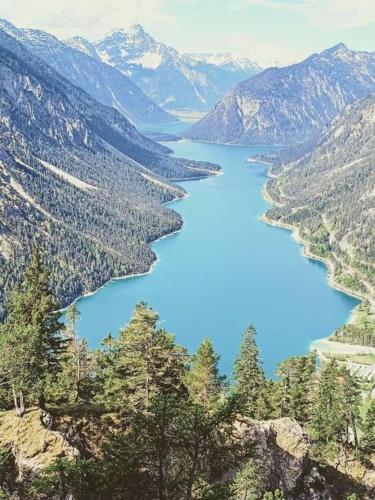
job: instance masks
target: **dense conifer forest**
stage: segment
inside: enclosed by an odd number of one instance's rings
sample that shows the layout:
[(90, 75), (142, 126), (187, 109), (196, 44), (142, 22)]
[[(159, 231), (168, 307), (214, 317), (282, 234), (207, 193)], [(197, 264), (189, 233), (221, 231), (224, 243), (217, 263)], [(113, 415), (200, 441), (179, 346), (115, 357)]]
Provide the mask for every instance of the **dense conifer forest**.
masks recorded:
[(149, 245), (154, 240), (180, 228), (182, 224), (180, 216), (161, 204), (185, 196), (184, 188), (173, 184), (173, 180), (202, 177), (218, 172), (219, 166), (172, 157), (170, 149), (143, 137), (128, 120), (115, 109), (104, 106), (67, 80), (13, 38), (0, 29), (0, 67), (2, 78), (0, 93), (0, 264), (2, 271), (0, 278), (0, 317), (4, 317), (4, 293), (20, 280), (31, 251), (32, 242), (37, 234), (51, 270), (53, 287), (62, 305), (66, 305), (81, 294), (95, 289), (113, 277), (147, 271), (155, 257)]
[[(239, 437), (238, 427), (253, 419), (266, 420), (289, 417), (299, 423), (310, 435), (314, 459), (323, 464), (339, 454), (341, 449), (351, 449), (358, 459), (366, 462), (375, 450), (375, 404), (359, 381), (343, 366), (332, 360), (320, 366), (314, 353), (285, 360), (278, 368), (276, 379), (268, 379), (263, 372), (256, 340), (256, 328), (252, 325), (245, 331), (230, 380), (219, 373), (219, 358), (210, 339), (206, 337), (193, 355), (176, 343), (173, 335), (159, 326), (157, 313), (144, 303), (138, 304), (128, 325), (115, 337), (111, 335), (104, 339), (100, 349), (92, 352), (76, 332), (80, 313), (74, 304), (69, 308), (66, 325), (62, 324), (57, 302), (51, 290), (50, 273), (38, 246), (19, 286), (9, 296), (9, 316), (0, 331), (0, 421), (12, 411), (21, 422), (36, 407), (40, 408), (42, 421), (47, 428), (59, 414), (75, 412), (87, 419), (93, 412), (97, 418), (90, 432), (98, 435), (96, 450), (85, 448), (83, 441), (74, 443), (83, 450), (77, 457), (61, 457), (35, 475), (16, 480), (12, 448), (2, 448), (0, 454), (0, 489), (4, 498), (42, 499), (61, 498), (71, 495), (76, 499), (259, 499), (283, 498), (289, 492), (262, 490), (252, 446)], [(363, 493), (363, 488), (351, 485), (348, 494)]]
[(267, 186), (267, 192), (274, 201), (277, 206), (267, 213), (268, 220), (298, 228), (300, 237), (308, 243), (308, 252), (330, 262), (334, 281), (341, 287), (352, 291), (367, 299), (374, 305), (375, 273), (374, 261), (375, 255), (374, 240), (374, 191), (375, 181), (374, 158), (374, 125), (375, 99), (373, 95), (349, 106), (329, 124), (323, 134), (318, 138), (295, 148), (280, 151), (269, 158), (275, 164), (271, 169), (271, 175), (277, 177), (270, 180)]

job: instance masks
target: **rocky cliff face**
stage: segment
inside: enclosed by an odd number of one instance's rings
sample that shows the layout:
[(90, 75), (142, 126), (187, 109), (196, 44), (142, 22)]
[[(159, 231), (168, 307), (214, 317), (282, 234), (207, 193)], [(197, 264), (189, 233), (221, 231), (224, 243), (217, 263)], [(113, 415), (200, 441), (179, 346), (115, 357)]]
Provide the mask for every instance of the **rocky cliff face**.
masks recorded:
[(332, 48), (311, 56), (300, 63), (282, 68), (271, 68), (239, 84), (224, 97), (206, 117), (186, 131), (184, 135), (189, 138), (217, 142), (241, 144), (276, 144), (285, 145), (302, 143), (320, 133), (326, 124), (333, 118), (348, 104), (375, 91), (375, 53), (350, 51), (343, 43)]
[(258, 67), (249, 63), (240, 65), (231, 64), (218, 64), (203, 57), (193, 57), (181, 54), (171, 47), (156, 41), (138, 24), (128, 29), (117, 30), (111, 33), (103, 39), (93, 44), (81, 39), (74, 38), (66, 42), (85, 52), (95, 52), (101, 60), (115, 67), (130, 78), (153, 100), (166, 109), (190, 109), (204, 111), (208, 110), (226, 91), (243, 78), (247, 78), (259, 71)]
[(105, 105), (112, 106), (124, 115), (134, 123), (158, 123), (176, 120), (157, 105), (138, 88), (129, 78), (119, 71), (101, 61), (94, 50), (89, 51), (89, 45), (83, 48), (82, 41), (79, 45), (80, 50), (76, 50), (77, 45), (70, 46), (62, 42), (55, 37), (41, 30), (29, 29), (19, 29), (5, 20), (0, 20), (0, 28), (18, 40), (30, 51), (43, 60), (75, 85), (83, 89), (95, 99)]
[[(362, 491), (362, 499), (371, 499), (375, 489), (375, 474), (373, 468), (365, 466), (356, 460), (351, 452), (342, 451), (333, 463), (320, 467), (311, 457), (311, 447), (308, 436), (298, 423), (288, 418), (283, 418), (264, 422), (245, 420), (237, 423), (237, 438), (253, 447), (253, 460), (258, 472), (259, 491), (283, 490), (286, 498), (305, 500), (332, 500), (344, 498), (354, 491)], [(12, 411), (0, 415), (0, 448), (9, 450), (13, 458), (13, 469), (7, 480), (7, 488), (14, 498), (23, 498), (28, 489), (30, 481), (38, 475), (42, 469), (53, 463), (57, 458), (92, 457), (98, 453), (98, 447), (105, 437), (111, 418), (97, 409), (84, 408), (70, 415), (59, 412), (53, 418), (34, 410), (29, 411), (23, 419), (16, 418)], [(232, 478), (237, 471), (228, 470), (223, 482)]]

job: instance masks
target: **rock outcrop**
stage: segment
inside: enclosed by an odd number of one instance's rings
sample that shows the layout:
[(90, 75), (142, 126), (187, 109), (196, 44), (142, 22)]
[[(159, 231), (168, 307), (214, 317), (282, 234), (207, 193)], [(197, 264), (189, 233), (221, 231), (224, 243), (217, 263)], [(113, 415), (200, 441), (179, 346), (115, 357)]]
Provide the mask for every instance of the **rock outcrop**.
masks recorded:
[[(316, 462), (311, 454), (312, 448), (308, 434), (304, 430), (295, 420), (287, 417), (268, 421), (257, 421), (243, 418), (237, 422), (236, 429), (237, 438), (251, 450), (251, 456), (257, 471), (258, 486), (260, 495), (267, 491), (282, 490), (287, 500), (330, 500), (343, 499), (355, 492), (363, 499), (373, 499), (375, 492), (375, 460), (368, 459), (366, 463), (361, 463), (354, 455), (352, 450), (342, 450), (332, 463), (322, 465)], [(0, 449), (8, 449), (11, 453), (14, 473), (7, 486), (12, 498), (23, 498), (29, 487), (31, 480), (58, 458), (73, 458), (77, 456), (91, 457), (98, 455), (100, 446), (110, 428), (114, 429), (119, 422), (101, 408), (85, 406), (67, 414), (60, 411), (54, 413), (53, 420), (37, 410), (29, 410), (21, 420), (12, 412), (0, 413)], [(228, 470), (222, 480), (226, 484), (241, 470), (241, 466), (236, 469)]]

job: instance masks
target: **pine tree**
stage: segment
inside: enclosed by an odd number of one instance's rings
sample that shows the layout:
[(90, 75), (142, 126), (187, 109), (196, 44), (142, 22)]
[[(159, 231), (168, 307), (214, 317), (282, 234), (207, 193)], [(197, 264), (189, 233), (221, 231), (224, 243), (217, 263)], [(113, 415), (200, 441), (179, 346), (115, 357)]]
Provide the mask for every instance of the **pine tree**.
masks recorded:
[(211, 340), (207, 338), (202, 341), (195, 354), (191, 357), (189, 370), (185, 378), (185, 382), (188, 388), (190, 396), (194, 402), (201, 404), (208, 408), (212, 408), (218, 402), (223, 390), (223, 378), (219, 374), (219, 370), (218, 365), (220, 356), (215, 353)]
[(277, 373), (280, 378), (279, 417), (288, 416), (294, 418), (302, 423), (308, 422), (311, 416), (315, 379), (316, 365), (316, 354), (314, 353), (307, 356), (292, 357), (280, 363)]
[(77, 305), (74, 303), (68, 309), (66, 315), (67, 324), (64, 334), (67, 343), (65, 352), (61, 361), (61, 368), (58, 378), (50, 383), (50, 397), (57, 401), (71, 401), (76, 403), (81, 399), (87, 399), (90, 395), (92, 383), (92, 361), (87, 342), (85, 339), (79, 339), (77, 332), (77, 325), (80, 315)]
[(343, 412), (345, 416), (346, 424), (346, 430), (344, 438), (348, 443), (351, 439), (351, 432), (353, 435), (354, 446), (358, 449), (358, 428), (360, 424), (360, 410), (361, 398), (360, 389), (358, 381), (354, 375), (352, 375), (348, 369), (344, 367), (341, 370), (340, 385), (343, 408)]
[(353, 433), (354, 441), (354, 445), (358, 446), (357, 431), (359, 420), (360, 394), (358, 383), (355, 377), (345, 368), (339, 367), (336, 361), (332, 358), (323, 368), (319, 380), (316, 393), (311, 424), (312, 435), (317, 443), (322, 445), (335, 444), (340, 444), (351, 441), (351, 436)]
[(371, 453), (375, 453), (375, 400), (371, 399), (363, 420), (361, 427), (362, 433), (361, 446), (366, 452)]
[(98, 378), (103, 380), (103, 392), (98, 398), (107, 403), (119, 407), (124, 406), (132, 411), (147, 410), (153, 397), (159, 394), (173, 393), (176, 387), (181, 387), (186, 360), (186, 351), (175, 343), (174, 336), (162, 329), (157, 328), (159, 318), (157, 314), (143, 302), (136, 306), (131, 320), (127, 327), (121, 331), (118, 341), (109, 336), (106, 341), (106, 352), (98, 355)]
[(247, 416), (254, 418), (266, 418), (268, 412), (267, 408), (266, 393), (266, 380), (259, 359), (259, 350), (255, 341), (256, 331), (252, 325), (244, 332), (239, 354), (234, 364), (234, 371), (233, 375), (234, 383), (234, 390), (240, 399), (242, 407), (242, 413)]
[(333, 359), (324, 365), (320, 375), (314, 402), (313, 415), (311, 423), (311, 428), (313, 437), (316, 442), (326, 445), (332, 442), (341, 442), (342, 433), (345, 429), (345, 415), (343, 415), (343, 407), (341, 397), (338, 388), (339, 375), (340, 371), (336, 361)]
[[(12, 294), (10, 306), (8, 322), (6, 326), (8, 343), (2, 347), (15, 355), (5, 360), (10, 379), (16, 410), (19, 415), (24, 414), (25, 398), (26, 389), (30, 396), (36, 389), (38, 392), (38, 402), (40, 407), (44, 409), (46, 382), (48, 374), (56, 374), (59, 368), (62, 353), (64, 349), (64, 342), (61, 335), (64, 326), (59, 320), (60, 314), (58, 305), (54, 298), (49, 285), (49, 271), (44, 265), (39, 247), (35, 245), (30, 266), (26, 270), (22, 286)], [(28, 377), (29, 384), (23, 384)]]
[(240, 471), (236, 475), (232, 483), (231, 488), (231, 498), (234, 500), (257, 500), (259, 497), (259, 483), (258, 474), (253, 460), (250, 459)]

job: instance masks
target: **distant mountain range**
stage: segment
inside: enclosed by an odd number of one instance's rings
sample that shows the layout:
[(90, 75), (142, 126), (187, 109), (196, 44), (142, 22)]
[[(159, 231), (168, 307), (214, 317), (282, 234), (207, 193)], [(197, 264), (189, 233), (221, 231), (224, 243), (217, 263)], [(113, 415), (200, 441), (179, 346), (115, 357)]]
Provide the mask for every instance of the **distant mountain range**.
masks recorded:
[(84, 90), (101, 103), (115, 108), (123, 114), (134, 123), (138, 124), (143, 123), (147, 124), (172, 121), (176, 119), (162, 109), (149, 98), (124, 74), (112, 67), (103, 63), (94, 53), (84, 53), (62, 42), (52, 35), (42, 31), (33, 29), (18, 29), (12, 24), (5, 20), (0, 20), (0, 28), (25, 45), (27, 49), (39, 57), (74, 84)]
[(324, 127), (348, 104), (375, 91), (375, 53), (350, 51), (344, 44), (339, 44), (318, 54), (314, 54), (300, 63), (281, 68), (270, 68), (238, 84), (200, 121), (184, 133), (185, 137), (197, 140), (239, 144), (272, 144), (287, 145), (301, 143), (318, 135)]
[(116, 68), (129, 77), (149, 97), (165, 109), (194, 110), (207, 111), (232, 87), (241, 80), (255, 74), (260, 71), (258, 65), (247, 59), (235, 59), (227, 54), (223, 56), (181, 54), (174, 49), (154, 40), (139, 24), (127, 29), (123, 29), (114, 31), (100, 41), (92, 43), (81, 37), (75, 37), (66, 41), (70, 46), (83, 52)]
[(327, 260), (331, 263), (335, 282), (340, 286), (365, 296), (374, 304), (375, 290), (375, 239), (374, 235), (375, 221), (375, 94), (347, 106), (332, 122), (316, 141), (294, 151), (284, 151), (270, 159), (277, 163), (275, 172), (278, 178), (270, 180), (267, 186), (267, 192), (280, 206), (271, 210), (267, 215), (268, 219), (279, 224), (287, 224), (298, 228), (301, 237), (308, 242), (308, 248), (311, 253)]
[[(161, 204), (184, 195), (184, 189), (174, 184), (167, 179), (194, 178), (215, 173), (218, 167), (205, 163), (173, 158), (169, 149), (142, 136), (123, 114), (94, 100), (88, 93), (73, 84), (41, 59), (31, 52), (13, 36), (0, 29), (0, 269), (0, 310), (4, 290), (18, 281), (30, 254), (32, 243), (37, 237), (53, 272), (52, 279), (54, 289), (64, 305), (82, 293), (96, 288), (112, 277), (137, 272), (147, 271), (155, 256), (149, 246), (151, 241), (180, 227), (182, 223), (180, 215)], [(35, 44), (39, 43), (41, 34), (37, 33)]]

